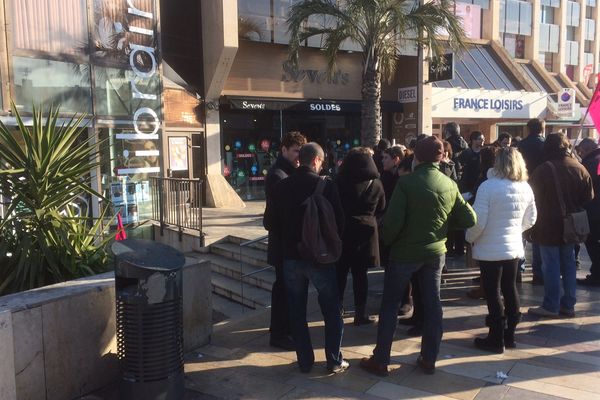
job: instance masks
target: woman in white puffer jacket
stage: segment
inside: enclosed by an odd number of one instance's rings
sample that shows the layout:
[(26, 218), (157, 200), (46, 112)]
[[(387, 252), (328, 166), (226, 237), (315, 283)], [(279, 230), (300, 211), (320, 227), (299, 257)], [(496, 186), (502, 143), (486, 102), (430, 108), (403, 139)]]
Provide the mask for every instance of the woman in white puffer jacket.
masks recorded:
[(522, 233), (534, 225), (537, 214), (532, 190), (527, 182), (527, 170), (522, 156), (516, 148), (501, 149), (497, 155), (494, 167), (488, 171), (488, 178), (478, 189), (476, 199), (473, 207), (477, 215), (477, 224), (467, 231), (465, 239), (473, 245), (472, 252), (474, 259), (479, 261), (483, 286), (487, 298), (488, 314), (485, 324), (490, 327), (487, 338), (475, 338), (475, 346), (481, 349), (502, 354), (504, 347), (515, 348), (514, 333), (521, 316), (519, 309), (519, 298), (516, 286), (516, 279), (519, 259), (524, 256)]

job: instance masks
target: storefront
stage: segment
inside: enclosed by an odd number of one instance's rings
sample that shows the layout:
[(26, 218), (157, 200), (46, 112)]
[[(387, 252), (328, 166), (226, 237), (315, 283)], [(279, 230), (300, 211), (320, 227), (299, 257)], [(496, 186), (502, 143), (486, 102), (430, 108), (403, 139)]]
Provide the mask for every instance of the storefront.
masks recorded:
[[(226, 82), (219, 105), (223, 175), (243, 200), (264, 199), (264, 185), (265, 175), (277, 156), (283, 135), (292, 130), (298, 130), (310, 140), (320, 143), (327, 153), (326, 168), (327, 173), (335, 173), (340, 161), (350, 148), (360, 145), (361, 113), (362, 55), (352, 52), (340, 52), (335, 70), (331, 75), (327, 71), (327, 63), (321, 51), (314, 49), (302, 49), (299, 68), (293, 68), (288, 61), (288, 46), (253, 42), (241, 40), (236, 58)], [(393, 82), (382, 89), (382, 111), (384, 123), (384, 136), (390, 136), (389, 121), (393, 120), (394, 114), (401, 113), (402, 105), (397, 100), (397, 83)], [(416, 80), (416, 67), (414, 73)]]
[[(326, 153), (326, 164), (323, 170), (329, 174), (335, 174), (339, 164), (350, 148), (360, 145), (360, 115), (361, 103), (356, 101), (312, 100), (301, 101), (297, 100), (287, 100), (223, 97), (220, 106), (224, 166), (223, 174), (244, 200), (260, 199), (264, 198), (264, 181), (268, 170), (275, 160), (278, 154), (282, 137), (289, 131), (300, 131), (311, 141), (319, 142)], [(401, 105), (396, 102), (382, 102), (383, 114), (401, 111)]]
[[(468, 138), (470, 132), (477, 130), (483, 132), (488, 142), (496, 140), (500, 125), (503, 130), (515, 135), (520, 132), (526, 121), (532, 118), (545, 119), (547, 111), (547, 94), (543, 92), (533, 92), (452, 88), (432, 88), (432, 113), (433, 123), (436, 128), (435, 133), (440, 134), (444, 124), (451, 121), (457, 122), (461, 127), (461, 133)], [(513, 126), (518, 128), (513, 130)]]

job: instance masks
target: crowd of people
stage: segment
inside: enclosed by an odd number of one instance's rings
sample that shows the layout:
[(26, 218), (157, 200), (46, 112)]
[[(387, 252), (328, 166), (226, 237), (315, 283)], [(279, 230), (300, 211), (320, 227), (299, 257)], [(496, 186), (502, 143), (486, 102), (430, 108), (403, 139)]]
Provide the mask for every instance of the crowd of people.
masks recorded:
[[(600, 286), (600, 196), (594, 197), (600, 190), (600, 149), (596, 140), (587, 137), (573, 147), (564, 133), (551, 133), (544, 137), (544, 122), (533, 118), (527, 124), (528, 135), (523, 141), (502, 132), (494, 143), (487, 146), (482, 132), (470, 132), (468, 143), (464, 140), (458, 124), (451, 122), (444, 126), (443, 139), (421, 134), (407, 146), (391, 146), (385, 138), (373, 149), (359, 147), (348, 151), (335, 178), (320, 175), (327, 156), (317, 143), (310, 142), (299, 132), (290, 132), (284, 137), (279, 158), (267, 174), (264, 225), (269, 233), (268, 262), (275, 267), (276, 277), (273, 285), (270, 336), (271, 346), (296, 351), (300, 371), (309, 372), (315, 362), (306, 314), (309, 282), (315, 286), (325, 326), (325, 351), (328, 370), (333, 373), (344, 372), (349, 366), (341, 351), (344, 323), (343, 299), (348, 276), (351, 272), (354, 300), (354, 326), (374, 323), (367, 310), (368, 268), (384, 267), (384, 283), (373, 356), (361, 359), (360, 367), (376, 375), (387, 376), (393, 338), (398, 323), (412, 325), (407, 334), (422, 337), (421, 350), (416, 363), (427, 374), (434, 374), (443, 331), (440, 288), (447, 258), (464, 257), (465, 263), (480, 270), (480, 287), (468, 293), (470, 297), (486, 299), (488, 311), (485, 324), (489, 329), (487, 336), (474, 339), (474, 347), (497, 354), (516, 347), (515, 332), (522, 315), (517, 287), (525, 267), (525, 245), (532, 243), (532, 283), (545, 285), (542, 306), (529, 308), (528, 313), (540, 317), (575, 317), (576, 285)], [(584, 242), (592, 263), (589, 276), (576, 280), (579, 242)]]

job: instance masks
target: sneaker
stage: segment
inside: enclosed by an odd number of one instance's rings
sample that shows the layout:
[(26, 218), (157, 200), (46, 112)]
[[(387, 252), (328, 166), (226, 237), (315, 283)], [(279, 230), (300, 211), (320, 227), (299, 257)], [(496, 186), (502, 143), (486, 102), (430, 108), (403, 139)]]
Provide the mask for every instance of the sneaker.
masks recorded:
[(347, 370), (350, 366), (349, 362), (343, 359), (342, 359), (341, 363), (327, 368), (329, 372), (334, 374), (341, 373)]
[(424, 373), (428, 375), (433, 375), (435, 372), (435, 363), (430, 363), (425, 361), (421, 355), (420, 354), (417, 360), (417, 366), (421, 368)]
[(550, 311), (549, 311), (541, 306), (537, 307), (533, 307), (529, 308), (528, 313), (528, 314), (536, 316), (545, 317), (555, 318), (558, 317), (558, 313), (554, 313)]
[(373, 374), (384, 377), (390, 375), (388, 370), (387, 365), (381, 364), (374, 360), (373, 356), (367, 357), (361, 359), (359, 366), (366, 371)]
[(575, 316), (575, 312), (576, 311), (567, 309), (561, 306), (559, 311), (559, 315), (563, 317), (570, 318), (574, 318)]

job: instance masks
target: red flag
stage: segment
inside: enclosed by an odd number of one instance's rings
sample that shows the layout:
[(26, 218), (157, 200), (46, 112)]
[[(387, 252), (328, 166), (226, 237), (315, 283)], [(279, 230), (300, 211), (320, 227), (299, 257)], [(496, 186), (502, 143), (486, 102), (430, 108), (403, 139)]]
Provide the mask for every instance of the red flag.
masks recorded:
[(119, 241), (127, 239), (126, 231), (125, 231), (122, 220), (120, 212), (117, 215), (117, 222), (118, 220), (117, 227), (117, 232), (115, 238), (116, 241)]
[[(597, 82), (592, 98), (588, 107), (587, 113), (589, 114), (593, 121), (596, 129), (600, 131), (600, 93), (598, 90), (599, 86)], [(597, 79), (600, 80), (600, 73)]]

